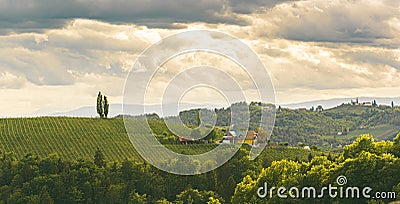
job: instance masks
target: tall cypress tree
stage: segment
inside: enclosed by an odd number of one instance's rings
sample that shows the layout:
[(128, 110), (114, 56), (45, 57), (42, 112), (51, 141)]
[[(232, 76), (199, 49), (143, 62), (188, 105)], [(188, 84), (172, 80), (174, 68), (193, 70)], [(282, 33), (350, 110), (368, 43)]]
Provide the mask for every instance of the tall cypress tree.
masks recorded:
[(104, 116), (104, 110), (103, 105), (104, 107), (103, 101), (103, 97), (100, 91), (99, 92), (97, 98), (97, 112), (102, 119)]
[(107, 118), (109, 111), (109, 104), (106, 96), (104, 96), (104, 109), (103, 114), (104, 112), (104, 117)]

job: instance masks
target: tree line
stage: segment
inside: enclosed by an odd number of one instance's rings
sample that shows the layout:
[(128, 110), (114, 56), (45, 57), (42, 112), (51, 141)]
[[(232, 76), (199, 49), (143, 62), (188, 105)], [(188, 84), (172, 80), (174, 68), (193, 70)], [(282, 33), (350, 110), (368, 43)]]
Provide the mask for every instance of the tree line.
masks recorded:
[(208, 173), (194, 176), (180, 176), (164, 172), (144, 162), (137, 162), (127, 159), (120, 161), (107, 162), (101, 150), (97, 148), (92, 161), (79, 159), (71, 161), (63, 160), (56, 154), (51, 154), (43, 159), (33, 154), (28, 154), (20, 160), (12, 153), (0, 153), (0, 203), (130, 203), (134, 204), (149, 203), (228, 203), (236, 185), (246, 173), (261, 168), (261, 166), (255, 166), (245, 157), (249, 151), (242, 150), (229, 162), (218, 169)]
[[(61, 159), (56, 153), (43, 158), (30, 153), (19, 160), (13, 153), (0, 153), (0, 203), (170, 203), (182, 204), (187, 203), (197, 204), (210, 203), (316, 203), (313, 199), (297, 199), (261, 198), (257, 197), (257, 188), (267, 181), (270, 186), (298, 187), (311, 186), (317, 188), (330, 184), (334, 184), (338, 175), (345, 175), (350, 185), (363, 187), (368, 186), (377, 191), (392, 191), (400, 194), (400, 135), (397, 136), (394, 142), (386, 141), (375, 142), (371, 135), (362, 135), (353, 143), (345, 148), (343, 154), (334, 156), (312, 155), (307, 158), (291, 158), (283, 151), (291, 149), (280, 147), (282, 151), (280, 157), (287, 159), (273, 161), (267, 151), (251, 162), (248, 158), (249, 148), (241, 148), (231, 160), (215, 170), (203, 174), (191, 176), (181, 176), (167, 173), (156, 168), (147, 163), (128, 160), (107, 162), (101, 149), (96, 150), (91, 161), (79, 159), (70, 161)], [(350, 200), (322, 198), (317, 202), (326, 203), (354, 203), (356, 200)], [(357, 200), (358, 203), (381, 202), (372, 199)], [(395, 200), (390, 198), (384, 202)]]

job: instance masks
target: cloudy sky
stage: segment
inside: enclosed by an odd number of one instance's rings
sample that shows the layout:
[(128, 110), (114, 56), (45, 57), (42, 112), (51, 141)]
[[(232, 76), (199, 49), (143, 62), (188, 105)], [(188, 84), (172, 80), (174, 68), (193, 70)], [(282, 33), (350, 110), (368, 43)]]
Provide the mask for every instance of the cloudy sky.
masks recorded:
[[(99, 90), (108, 95), (111, 103), (122, 103), (124, 84), (128, 73), (139, 55), (149, 46), (165, 37), (178, 32), (199, 29), (208, 29), (227, 33), (241, 40), (254, 50), (265, 65), (275, 87), (277, 103), (290, 103), (322, 99), (363, 96), (384, 97), (400, 97), (400, 2), (396, 0), (369, 1), (345, 0), (268, 1), (264, 0), (247, 1), (233, 0), (112, 0), (70, 0), (0, 0), (0, 95), (1, 99), (0, 116), (17, 116), (64, 111), (95, 104), (96, 96)], [(157, 75), (153, 89), (162, 90), (168, 81), (169, 72), (176, 73), (177, 67), (206, 64), (220, 68), (239, 78), (243, 73), (230, 62), (212, 54), (194, 53), (169, 61)], [(221, 103), (221, 96), (217, 96), (215, 91), (196, 90), (203, 93), (202, 99), (212, 103)], [(191, 93), (186, 95), (185, 102), (195, 102), (199, 95)]]

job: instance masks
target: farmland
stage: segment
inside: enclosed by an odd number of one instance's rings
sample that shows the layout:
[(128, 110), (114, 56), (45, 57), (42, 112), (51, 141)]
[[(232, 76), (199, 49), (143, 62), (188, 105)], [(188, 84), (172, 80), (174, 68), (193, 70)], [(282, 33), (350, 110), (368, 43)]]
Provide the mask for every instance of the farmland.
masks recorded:
[[(332, 183), (338, 175), (346, 173), (346, 177), (355, 185), (365, 184), (362, 178), (378, 174), (384, 175), (384, 185), (380, 185), (382, 177), (373, 177), (365, 183), (374, 188), (390, 192), (399, 186), (399, 140), (382, 142), (374, 142), (371, 135), (362, 135), (341, 154), (335, 153), (325, 153), (325, 156), (319, 156), (323, 152), (306, 150), (299, 147), (280, 145), (267, 147), (256, 160), (250, 161), (248, 157), (250, 146), (244, 145), (228, 162), (216, 169), (206, 173), (192, 176), (180, 176), (161, 171), (143, 160), (133, 147), (125, 131), (124, 122), (121, 118), (102, 119), (98, 118), (41, 117), (39, 118), (14, 118), (0, 119), (0, 148), (4, 154), (0, 154), (0, 200), (10, 203), (39, 203), (38, 201), (48, 199), (55, 203), (75, 203), (83, 201), (89, 203), (129, 203), (165, 203), (182, 201), (186, 195), (196, 195), (200, 199), (196, 203), (205, 203), (206, 199), (217, 199), (223, 203), (244, 203), (249, 200), (258, 200), (254, 193), (262, 181), (267, 180), (283, 186), (288, 177), (294, 187), (304, 183), (317, 186), (319, 184), (327, 185)], [(187, 154), (201, 154), (214, 148), (219, 144), (193, 144), (189, 145), (168, 143), (166, 147), (176, 152)], [(377, 124), (374, 129), (365, 128), (356, 131), (369, 131), (376, 130), (380, 133), (384, 133), (391, 127)], [(157, 137), (163, 137), (165, 130), (158, 120), (152, 124), (156, 126)], [(99, 156), (97, 148), (101, 150), (103, 157)], [(13, 156), (4, 152), (14, 152)], [(134, 124), (140, 127), (140, 122)], [(263, 199), (258, 203), (264, 203)], [(326, 203), (331, 200), (325, 199)]]
[(1, 149), (7, 152), (12, 151), (19, 155), (23, 155), (27, 153), (34, 153), (40, 156), (44, 156), (50, 153), (58, 153), (60, 157), (67, 159), (88, 158), (92, 156), (98, 147), (101, 149), (109, 160), (119, 160), (125, 158), (131, 158), (140, 159), (139, 155), (135, 152), (127, 136), (121, 119), (110, 119), (106, 120), (90, 118), (45, 117), (41, 118), (23, 118), (1, 119), (0, 137)]
[[(92, 160), (96, 149), (100, 148), (108, 161), (131, 159), (137, 161), (143, 160), (133, 147), (125, 131), (123, 119), (119, 118), (104, 119), (94, 118), (45, 117), (38, 118), (14, 118), (0, 119), (0, 147), (2, 152), (14, 152), (19, 158), (29, 153), (33, 153), (43, 157), (56, 152), (61, 158), (68, 160), (73, 160), (81, 158), (87, 160)], [(306, 159), (309, 153), (305, 150), (294, 148), (276, 147), (272, 147), (265, 150), (265, 155), (272, 160), (279, 160), (285, 158), (293, 158)], [(187, 145), (167, 144), (167, 148), (179, 153), (192, 154), (200, 154), (215, 148), (218, 144), (199, 144)]]

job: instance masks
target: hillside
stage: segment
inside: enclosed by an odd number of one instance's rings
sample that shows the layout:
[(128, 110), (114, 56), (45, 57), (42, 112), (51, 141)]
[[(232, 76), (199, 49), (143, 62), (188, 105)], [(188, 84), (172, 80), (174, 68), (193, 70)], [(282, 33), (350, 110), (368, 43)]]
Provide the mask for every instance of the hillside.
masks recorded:
[[(0, 145), (1, 151), (13, 151), (19, 156), (23, 156), (28, 153), (33, 153), (43, 156), (53, 153), (58, 153), (62, 158), (71, 159), (83, 158), (88, 159), (92, 158), (98, 147), (103, 151), (107, 160), (123, 160), (128, 157), (140, 161), (140, 157), (131, 144), (126, 133), (122, 118), (99, 119), (95, 118), (45, 117), (38, 118), (16, 118), (0, 119)], [(361, 134), (369, 133), (374, 135), (377, 140), (386, 139), (391, 140), (400, 131), (400, 108), (351, 106), (346, 104), (334, 108), (321, 111), (283, 109), (277, 109), (275, 127), (271, 139), (271, 144), (275, 144), (288, 141), (291, 146), (296, 146), (300, 143), (311, 146), (316, 146), (326, 150), (330, 150), (339, 145), (343, 146), (352, 142)], [(153, 115), (150, 124), (157, 138), (171, 150), (188, 154), (198, 154), (212, 149), (216, 145), (202, 145), (196, 144), (189, 148), (183, 145), (176, 145), (177, 137), (170, 132), (160, 118)], [(218, 137), (210, 142), (216, 141), (227, 128), (230, 108), (217, 109)], [(181, 117), (184, 122), (195, 126), (198, 109), (186, 111), (181, 112)], [(260, 104), (252, 103), (250, 107), (251, 115), (251, 127), (255, 127), (256, 122), (260, 116)], [(337, 134), (342, 131), (341, 135)]]
[(101, 148), (108, 159), (116, 160), (126, 158), (135, 158), (140, 159), (139, 155), (135, 152), (127, 136), (121, 119), (111, 119), (105, 120), (93, 118), (78, 118), (56, 117), (45, 117), (41, 118), (24, 118), (0, 119), (0, 143), (2, 151), (13, 151), (18, 155), (23, 155), (31, 152), (39, 155), (44, 156), (50, 153), (58, 153), (60, 157), (68, 159), (85, 158), (91, 158), (97, 148)]
[[(391, 108), (386, 106), (379, 107), (363, 106), (355, 106), (348, 104), (343, 104), (333, 108), (320, 111), (300, 109), (277, 108), (276, 115), (275, 126), (272, 133), (271, 142), (275, 143), (284, 142), (288, 142), (292, 145), (296, 145), (300, 142), (309, 145), (315, 145), (328, 148), (328, 147), (349, 144), (359, 135), (365, 133), (372, 133), (377, 140), (387, 139), (392, 140), (400, 130), (400, 107)], [(251, 117), (250, 122), (250, 129), (256, 129), (261, 113), (260, 106), (264, 106), (267, 104), (251, 103), (249, 107)], [(224, 108), (220, 109), (215, 109), (218, 116), (217, 121), (217, 126), (228, 126), (230, 117), (230, 108)], [(180, 116), (185, 123), (190, 124), (196, 124), (196, 116), (199, 109), (180, 112)]]
[[(40, 118), (20, 118), (0, 119), (0, 148), (2, 152), (14, 152), (17, 157), (22, 157), (29, 153), (33, 153), (43, 157), (55, 152), (62, 158), (69, 160), (73, 160), (81, 158), (87, 160), (92, 160), (96, 150), (100, 148), (108, 161), (112, 161), (117, 160), (121, 161), (127, 158), (137, 161), (143, 160), (133, 147), (127, 136), (122, 118), (103, 119), (95, 118), (79, 118), (57, 117), (44, 117)], [(271, 147), (264, 151), (270, 160), (278, 160), (284, 158), (298, 159), (303, 160), (307, 159), (309, 152), (305, 150), (295, 148), (275, 147)], [(170, 149), (177, 152), (187, 154), (200, 154), (215, 148), (216, 144), (201, 144), (185, 145), (169, 144), (165, 145)]]

